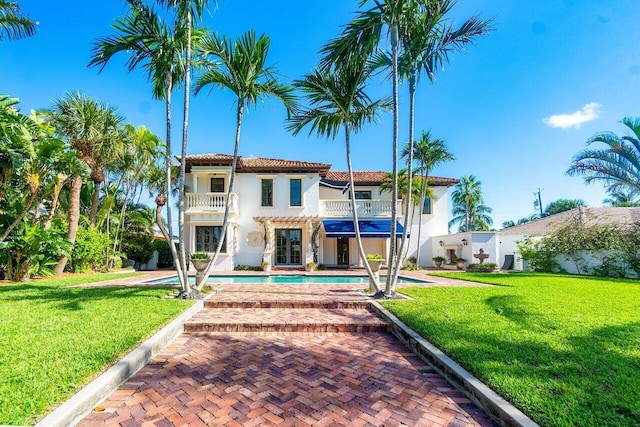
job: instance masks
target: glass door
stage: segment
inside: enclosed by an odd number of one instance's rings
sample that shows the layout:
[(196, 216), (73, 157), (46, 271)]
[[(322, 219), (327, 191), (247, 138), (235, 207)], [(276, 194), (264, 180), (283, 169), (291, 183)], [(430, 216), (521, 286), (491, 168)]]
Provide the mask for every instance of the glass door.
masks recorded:
[(337, 238), (337, 261), (338, 265), (349, 265), (349, 238)]
[(302, 229), (275, 229), (276, 243), (276, 265), (302, 265)]

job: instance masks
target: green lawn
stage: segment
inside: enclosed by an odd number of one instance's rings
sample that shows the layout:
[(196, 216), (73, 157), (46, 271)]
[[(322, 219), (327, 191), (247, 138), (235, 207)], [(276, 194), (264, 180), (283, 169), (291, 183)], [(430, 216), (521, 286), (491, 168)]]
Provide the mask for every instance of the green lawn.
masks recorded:
[(407, 324), (481, 379), (538, 423), (545, 426), (640, 426), (640, 281), (523, 273), (504, 275), (473, 273), (443, 273), (442, 276), (473, 280), (500, 285), (494, 287), (462, 288), (407, 288), (401, 290), (415, 301), (389, 301), (382, 303)]
[(103, 370), (185, 309), (192, 301), (163, 298), (172, 290), (165, 288), (68, 288), (72, 285), (126, 277), (120, 274), (96, 274), (92, 275), (76, 275), (64, 279), (15, 284), (0, 284), (0, 424), (32, 424), (70, 396)]

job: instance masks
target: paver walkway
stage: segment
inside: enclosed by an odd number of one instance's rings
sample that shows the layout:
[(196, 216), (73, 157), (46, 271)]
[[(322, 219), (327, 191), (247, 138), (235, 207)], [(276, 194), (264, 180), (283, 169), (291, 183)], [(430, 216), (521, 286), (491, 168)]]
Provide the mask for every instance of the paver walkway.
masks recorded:
[(384, 322), (367, 309), (367, 299), (351, 289), (354, 285), (224, 285), (185, 326), (185, 332), (81, 422), (80, 426), (107, 425), (135, 426), (229, 425), (234, 426), (275, 425), (285, 426), (326, 425), (378, 426), (423, 425), (446, 426), (493, 425), (488, 417), (386, 331)]

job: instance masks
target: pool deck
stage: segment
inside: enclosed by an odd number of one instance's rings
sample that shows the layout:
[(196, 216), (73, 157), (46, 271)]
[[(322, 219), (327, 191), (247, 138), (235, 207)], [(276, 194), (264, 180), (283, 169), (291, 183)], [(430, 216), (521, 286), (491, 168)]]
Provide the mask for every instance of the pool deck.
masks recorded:
[[(402, 270), (398, 276), (423, 281), (420, 283), (399, 283), (397, 288), (418, 286), (422, 287), (445, 286), (467, 287), (492, 286), (479, 283), (441, 277), (429, 276), (429, 272), (445, 272), (449, 270), (442, 270), (424, 269), (413, 271)], [(156, 283), (148, 283), (162, 278), (176, 276), (175, 270), (156, 270), (154, 271), (142, 271), (139, 276), (97, 282), (78, 286), (87, 287), (122, 286), (167, 286), (166, 284)], [(231, 271), (213, 272), (212, 275), (220, 274), (224, 275), (253, 276), (266, 276), (272, 274), (310, 275), (311, 276), (328, 276), (337, 275), (362, 276), (367, 274), (365, 268), (353, 268), (342, 270), (327, 270), (310, 272), (306, 272), (302, 270), (282, 269), (274, 269), (270, 272), (250, 271)], [(382, 269), (379, 276), (383, 277), (386, 273), (386, 269)], [(190, 271), (189, 274), (195, 275), (195, 271)], [(168, 285), (177, 287), (179, 285)], [(256, 286), (254, 283), (250, 286)]]
[[(367, 309), (368, 299), (360, 292), (362, 285), (332, 284), (295, 285), (285, 284), (237, 285), (225, 284), (215, 287), (215, 292), (205, 302), (205, 307), (185, 324), (185, 332), (80, 422), (81, 426), (107, 425), (190, 426), (218, 425), (241, 426), (268, 425), (290, 426), (325, 425), (380, 426), (477, 426), (494, 425), (489, 417), (389, 333), (385, 321)], [(152, 272), (143, 279), (160, 278), (160, 273)], [(449, 282), (438, 286), (456, 286), (460, 284)], [(424, 272), (409, 272), (420, 276), (425, 277)], [(363, 274), (362, 269), (349, 274)], [(336, 272), (320, 272), (312, 274), (330, 274)]]

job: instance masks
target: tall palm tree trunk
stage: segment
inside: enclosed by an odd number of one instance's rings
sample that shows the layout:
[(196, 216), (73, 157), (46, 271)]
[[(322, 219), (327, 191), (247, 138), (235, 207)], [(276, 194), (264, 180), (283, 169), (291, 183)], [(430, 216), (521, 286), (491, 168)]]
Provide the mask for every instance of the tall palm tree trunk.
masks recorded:
[(102, 183), (105, 179), (102, 164), (96, 164), (93, 169), (91, 176), (92, 181), (94, 185), (90, 210), (89, 217), (89, 222), (91, 226), (95, 225), (99, 202), (100, 194), (100, 187)]
[(391, 28), (392, 62), (393, 98), (393, 131), (392, 146), (393, 168), (392, 172), (393, 176), (391, 212), (390, 242), (389, 249), (387, 279), (385, 289), (385, 296), (391, 296), (395, 290), (395, 283), (393, 283), (393, 273), (397, 260), (396, 253), (396, 232), (398, 187), (398, 133), (399, 123), (398, 76), (398, 30), (397, 23), (392, 23)]
[[(68, 227), (67, 241), (73, 244), (76, 238), (78, 228), (80, 212), (80, 194), (82, 186), (82, 178), (79, 174), (75, 174), (71, 181), (69, 198), (68, 217), (69, 224)], [(59, 260), (54, 269), (54, 274), (59, 275), (63, 273), (69, 258), (63, 255)]]
[(182, 146), (180, 168), (179, 191), (179, 224), (180, 246), (180, 261), (183, 268), (183, 274), (184, 286), (187, 293), (189, 292), (190, 288), (188, 281), (188, 267), (185, 226), (185, 187), (186, 163), (188, 135), (189, 97), (190, 92), (191, 64), (191, 35), (192, 17), (190, 9), (187, 13), (186, 28), (186, 35), (187, 39), (186, 50), (185, 85), (184, 98), (183, 123)]
[(225, 242), (228, 225), (228, 218), (230, 207), (231, 196), (234, 184), (236, 172), (239, 147), (244, 108), (244, 101), (238, 99), (237, 118), (237, 124), (231, 172), (226, 198), (222, 229), (220, 236), (214, 255), (210, 260), (205, 271), (201, 282), (196, 284), (196, 289), (201, 290), (208, 278), (214, 265), (218, 258), (224, 241)]
[[(188, 280), (186, 281), (183, 272), (184, 268), (173, 241), (173, 222), (171, 196), (172, 171), (171, 160), (172, 153), (171, 150), (171, 104), (173, 85), (173, 81), (169, 75), (166, 91), (166, 100), (165, 104), (166, 110), (166, 171), (165, 194), (167, 206), (167, 218), (168, 236), (164, 235), (169, 245), (176, 270), (180, 283), (182, 292), (189, 293), (190, 290)], [(164, 228), (162, 221), (157, 221), (161, 232)]]
[(366, 255), (364, 250), (360, 233), (354, 187), (354, 180), (350, 146), (350, 136), (349, 127), (345, 125), (345, 141), (347, 164), (349, 176), (350, 198), (352, 212), (352, 216), (354, 224), (354, 229), (359, 256), (364, 262), (365, 267), (371, 283), (373, 286), (376, 295), (381, 291), (379, 283), (374, 274), (366, 259)]
[[(395, 292), (395, 288), (400, 269), (404, 256), (404, 252), (408, 234), (410, 214), (413, 207), (412, 191), (413, 175), (414, 119), (415, 95), (415, 78), (412, 78), (409, 83), (409, 155), (407, 172), (408, 176), (407, 191), (405, 203), (405, 210), (403, 222), (403, 229), (400, 247), (398, 253), (398, 260), (394, 267), (391, 292)], [(418, 239), (418, 245), (420, 244)]]

